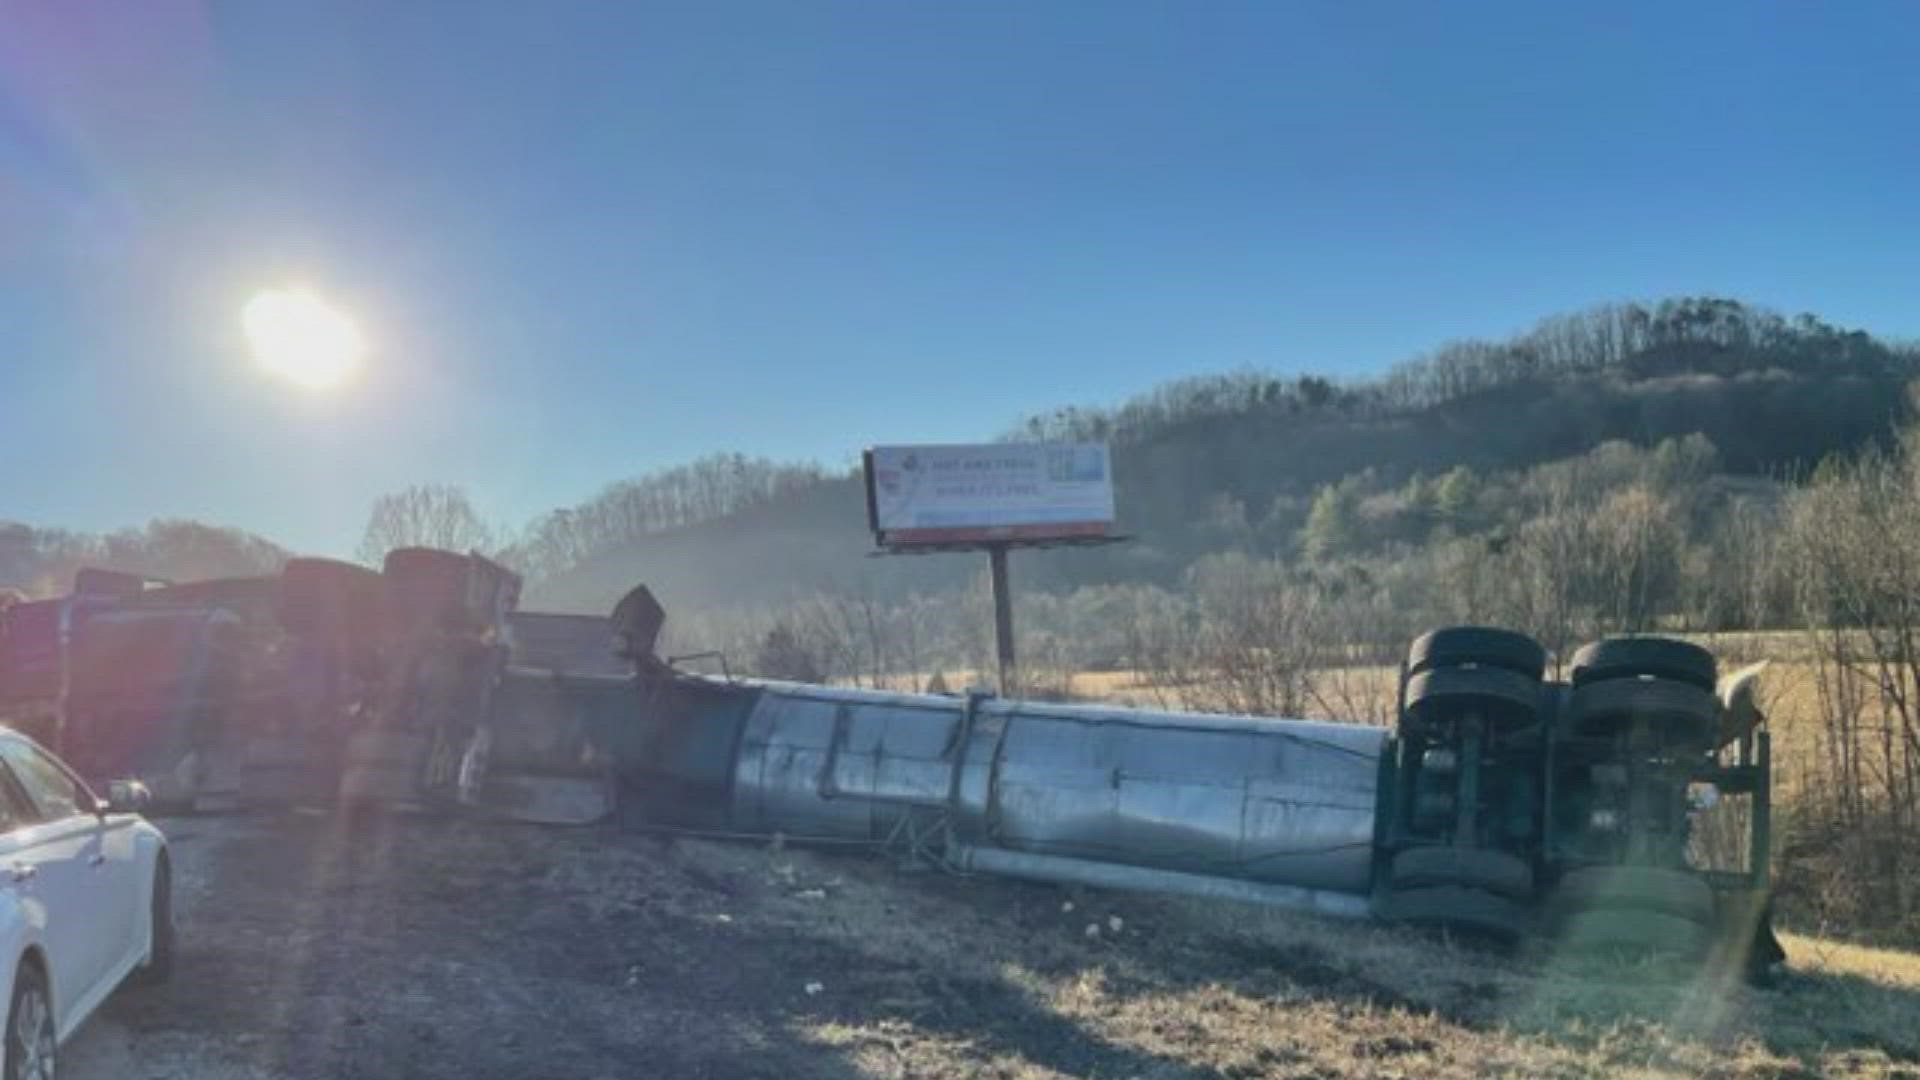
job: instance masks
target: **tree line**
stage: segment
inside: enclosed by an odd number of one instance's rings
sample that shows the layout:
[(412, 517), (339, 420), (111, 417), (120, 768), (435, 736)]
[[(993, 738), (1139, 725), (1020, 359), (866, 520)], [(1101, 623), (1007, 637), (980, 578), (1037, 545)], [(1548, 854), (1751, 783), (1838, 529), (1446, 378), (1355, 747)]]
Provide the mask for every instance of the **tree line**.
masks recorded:
[(1709, 296), (1611, 304), (1543, 319), (1530, 330), (1504, 341), (1455, 341), (1393, 367), (1380, 377), (1344, 381), (1310, 373), (1287, 377), (1253, 370), (1173, 380), (1114, 408), (1068, 406), (1027, 417), (1008, 430), (1005, 437), (1029, 439), (1084, 439), (1128, 444), (1152, 440), (1174, 429), (1227, 417), (1333, 414), (1379, 419), (1433, 408), (1518, 385), (1608, 374), (1631, 380), (1692, 375), (1732, 376), (1770, 370), (1797, 376), (1832, 375), (1909, 379), (1920, 373), (1920, 345), (1882, 341), (1860, 330), (1837, 327), (1809, 313), (1790, 317), (1733, 299)]
[(219, 527), (182, 519), (158, 519), (141, 528), (125, 529), (102, 535), (0, 522), (0, 586), (26, 597), (59, 595), (70, 587), (75, 570), (88, 566), (101, 566), (171, 580), (184, 580), (275, 573), (290, 554), (270, 541), (238, 529)]

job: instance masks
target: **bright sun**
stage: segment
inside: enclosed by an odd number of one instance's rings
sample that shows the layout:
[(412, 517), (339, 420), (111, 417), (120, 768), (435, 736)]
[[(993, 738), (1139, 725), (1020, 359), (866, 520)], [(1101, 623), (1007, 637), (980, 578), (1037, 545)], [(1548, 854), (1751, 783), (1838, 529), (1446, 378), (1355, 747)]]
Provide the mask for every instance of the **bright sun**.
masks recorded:
[(339, 385), (355, 371), (365, 350), (365, 343), (352, 319), (304, 287), (261, 290), (246, 303), (242, 316), (243, 326), (255, 358), (264, 368), (309, 388), (322, 389)]

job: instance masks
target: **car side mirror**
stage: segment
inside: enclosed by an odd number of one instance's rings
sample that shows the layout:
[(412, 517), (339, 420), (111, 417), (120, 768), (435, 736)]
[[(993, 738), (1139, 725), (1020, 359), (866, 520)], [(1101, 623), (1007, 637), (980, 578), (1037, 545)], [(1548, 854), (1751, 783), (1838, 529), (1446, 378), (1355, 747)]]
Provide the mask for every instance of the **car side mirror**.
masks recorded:
[(98, 808), (99, 812), (143, 812), (152, 804), (151, 792), (145, 784), (137, 779), (110, 781), (106, 798), (102, 799)]

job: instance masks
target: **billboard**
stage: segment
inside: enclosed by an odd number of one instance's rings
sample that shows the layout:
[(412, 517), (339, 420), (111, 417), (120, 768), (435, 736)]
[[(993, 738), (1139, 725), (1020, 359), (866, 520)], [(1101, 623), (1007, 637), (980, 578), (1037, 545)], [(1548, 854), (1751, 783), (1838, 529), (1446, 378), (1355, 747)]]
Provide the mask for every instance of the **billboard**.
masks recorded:
[(1115, 520), (1109, 449), (1101, 443), (977, 444), (973, 445), (879, 446), (865, 452), (865, 469), (870, 527), (882, 545), (961, 543), (996, 540), (1037, 540), (1107, 535)]

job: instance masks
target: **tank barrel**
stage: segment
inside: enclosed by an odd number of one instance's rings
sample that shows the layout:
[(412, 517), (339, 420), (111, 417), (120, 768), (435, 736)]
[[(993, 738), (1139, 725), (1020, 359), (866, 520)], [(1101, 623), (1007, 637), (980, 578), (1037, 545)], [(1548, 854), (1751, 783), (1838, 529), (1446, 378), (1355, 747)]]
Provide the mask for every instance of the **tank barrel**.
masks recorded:
[[(732, 689), (753, 699), (739, 720), (729, 826), (738, 830), (878, 841), (905, 834), (938, 836), (980, 852), (1003, 851), (1362, 896), (1370, 889), (1378, 770), (1385, 729), (1305, 721), (1194, 715), (970, 697), (953, 698), (774, 683), (738, 683)], [(684, 725), (719, 744), (734, 738), (723, 719), (728, 703), (708, 693)]]

